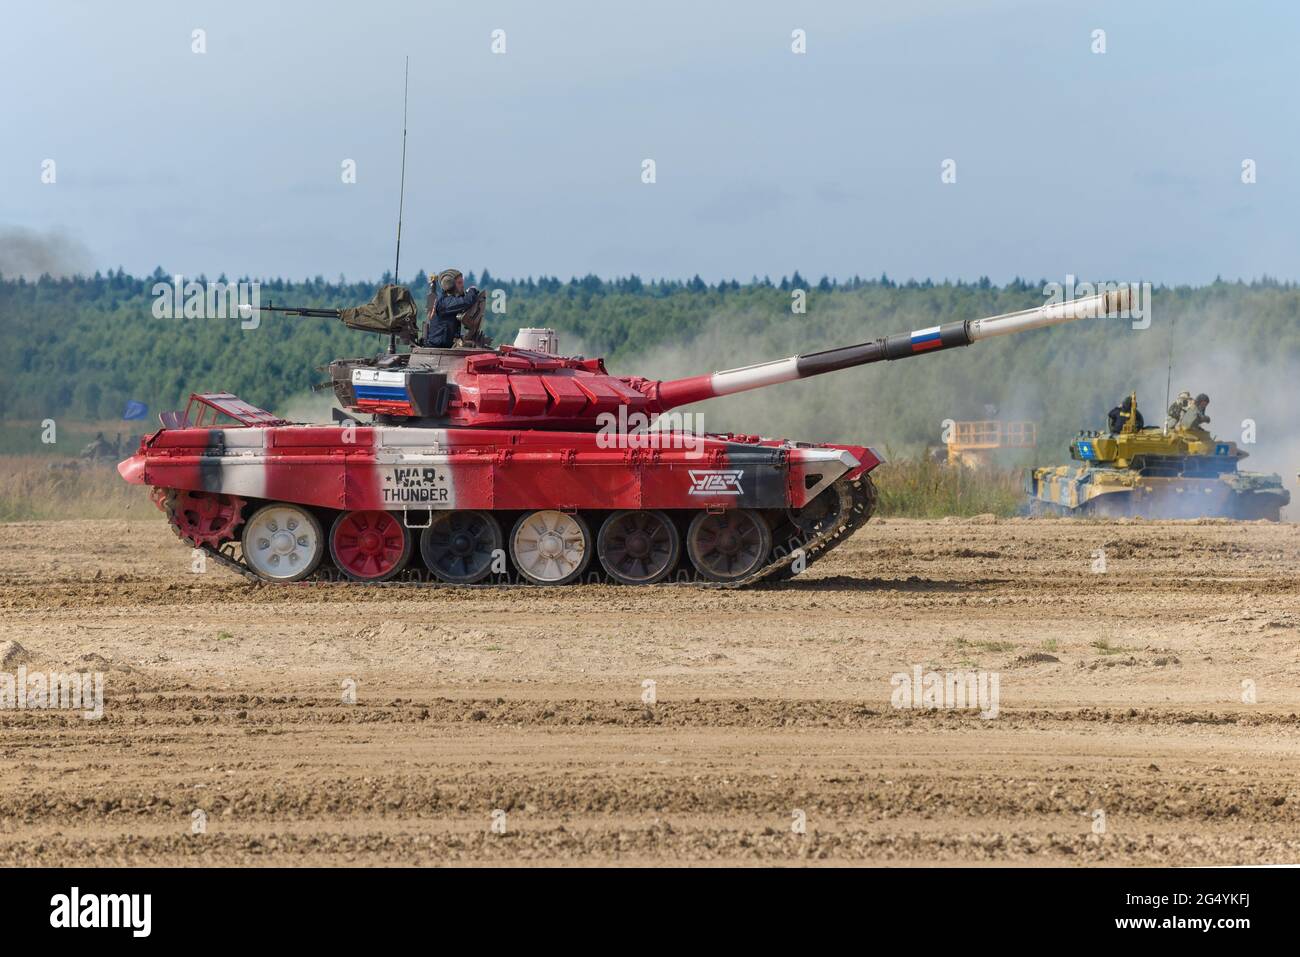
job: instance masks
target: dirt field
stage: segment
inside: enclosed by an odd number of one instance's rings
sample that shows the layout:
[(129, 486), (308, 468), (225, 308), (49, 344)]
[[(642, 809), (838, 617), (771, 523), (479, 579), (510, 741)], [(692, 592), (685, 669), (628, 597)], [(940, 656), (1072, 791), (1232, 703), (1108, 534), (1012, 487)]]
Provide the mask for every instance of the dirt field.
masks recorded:
[[(471, 590), (313, 585), (261, 589), (217, 567), (192, 575), (189, 553), (158, 520), (0, 524), (0, 648), (29, 670), (105, 672), (105, 718), (90, 722), (68, 711), (0, 710), (0, 864), (887, 863), (1163, 864), (1300, 862), (1300, 525), (1221, 524), (878, 520), (795, 582), (732, 594), (686, 587)], [(971, 669), (998, 674), (999, 713), (892, 708), (890, 676), (916, 667), (942, 672)], [(655, 681), (656, 705), (642, 704), (644, 680)], [(194, 811), (206, 814), (206, 833), (191, 834)], [(1095, 549), (1105, 549), (1106, 573), (1093, 573)], [(796, 810), (806, 816), (806, 834), (793, 832)]]

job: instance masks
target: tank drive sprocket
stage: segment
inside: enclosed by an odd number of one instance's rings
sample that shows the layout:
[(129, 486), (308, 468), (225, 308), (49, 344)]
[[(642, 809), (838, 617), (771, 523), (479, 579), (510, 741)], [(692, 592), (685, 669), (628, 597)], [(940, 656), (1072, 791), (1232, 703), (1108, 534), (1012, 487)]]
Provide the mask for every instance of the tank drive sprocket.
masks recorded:
[(195, 547), (210, 546), (214, 548), (234, 538), (236, 529), (242, 524), (245, 500), (237, 496), (221, 493), (170, 489), (163, 499), (163, 506), (172, 528), (181, 540)]

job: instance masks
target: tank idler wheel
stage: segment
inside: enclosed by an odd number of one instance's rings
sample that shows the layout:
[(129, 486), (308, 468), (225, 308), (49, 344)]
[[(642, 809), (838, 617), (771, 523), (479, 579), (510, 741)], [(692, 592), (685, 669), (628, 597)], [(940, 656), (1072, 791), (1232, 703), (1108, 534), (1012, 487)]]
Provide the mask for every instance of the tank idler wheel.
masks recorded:
[(412, 551), (413, 535), (405, 526), (401, 516), (382, 510), (357, 510), (340, 513), (333, 523), (329, 538), (330, 555), (341, 572), (352, 580), (363, 582), (381, 582), (392, 578), (406, 566)]
[(821, 534), (829, 528), (842, 522), (845, 518), (841, 514), (842, 504), (838, 489), (833, 485), (824, 490), (801, 508), (791, 508), (786, 510), (787, 519), (805, 539), (814, 537)]
[(473, 584), (488, 576), (491, 571), (495, 555), (502, 547), (502, 533), (496, 518), (490, 512), (458, 510), (434, 513), (432, 524), (422, 532), (420, 544), (421, 553), (428, 568), (439, 580), (452, 584)]
[(538, 510), (521, 516), (512, 529), (509, 542), (510, 555), (520, 574), (533, 583), (547, 585), (567, 584), (578, 578), (587, 567), (591, 556), (591, 533), (586, 521), (579, 515), (553, 510)]
[(760, 568), (771, 550), (772, 538), (768, 523), (761, 514), (749, 509), (735, 508), (721, 513), (699, 512), (691, 522), (686, 537), (688, 553), (697, 571), (706, 578), (718, 582), (731, 582), (745, 578)]
[(624, 584), (654, 584), (669, 575), (680, 559), (682, 541), (675, 525), (666, 513), (656, 510), (626, 510), (613, 513), (602, 524), (597, 541), (597, 554), (604, 569), (615, 580)]
[(301, 580), (316, 570), (326, 552), (325, 536), (318, 520), (310, 511), (299, 506), (275, 502), (260, 509), (245, 524), (242, 540), (243, 555), (246, 563), (260, 577), (271, 582), (292, 582)]

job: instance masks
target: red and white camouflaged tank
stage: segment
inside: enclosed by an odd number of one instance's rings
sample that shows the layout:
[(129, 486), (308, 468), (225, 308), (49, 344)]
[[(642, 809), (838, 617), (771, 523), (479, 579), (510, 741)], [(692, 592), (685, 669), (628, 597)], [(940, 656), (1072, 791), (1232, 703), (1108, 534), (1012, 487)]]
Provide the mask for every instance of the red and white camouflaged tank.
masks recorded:
[(738, 585), (801, 571), (870, 518), (875, 498), (869, 474), (882, 460), (867, 446), (818, 444), (665, 427), (664, 413), (690, 403), (849, 367), (969, 345), (977, 339), (1109, 313), (1125, 305), (1114, 293), (988, 319), (960, 321), (842, 348), (669, 382), (609, 375), (602, 360), (557, 356), (550, 330), (523, 330), (514, 347), (423, 349), (331, 363), (334, 390), (344, 408), (370, 422), (343, 419), (331, 425), (294, 425), (225, 393), (194, 394), (185, 413), (164, 413), (162, 427), (118, 468), (127, 482), (148, 485), (181, 540), (251, 577), (280, 583), (319, 577), (367, 582), (435, 580), (451, 584), (521, 581), (536, 584), (562, 584), (599, 577), (636, 585), (683, 579)]

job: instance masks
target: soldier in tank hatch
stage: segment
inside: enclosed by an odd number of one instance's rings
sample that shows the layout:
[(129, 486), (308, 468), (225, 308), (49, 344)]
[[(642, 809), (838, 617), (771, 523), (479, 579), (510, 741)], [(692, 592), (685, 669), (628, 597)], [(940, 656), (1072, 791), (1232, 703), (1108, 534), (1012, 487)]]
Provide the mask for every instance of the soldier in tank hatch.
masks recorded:
[(1181, 391), (1173, 404), (1168, 407), (1166, 426), (1169, 429), (1177, 428), (1185, 411), (1194, 404), (1191, 393), (1187, 391)]
[(457, 269), (445, 269), (430, 279), (431, 290), (429, 300), (424, 345), (435, 348), (451, 348), (458, 337), (463, 326), (466, 334), (461, 338), (465, 341), (472, 342), (478, 339), (486, 298), (483, 292), (475, 287), (465, 288), (463, 274)]
[(1119, 406), (1112, 408), (1108, 414), (1109, 430), (1116, 435), (1123, 430), (1125, 424), (1131, 416), (1136, 416), (1135, 429), (1140, 430), (1144, 427), (1144, 419), (1140, 411), (1133, 410), (1132, 403), (1132, 396), (1127, 396)]
[(1195, 402), (1184, 411), (1179, 422), (1179, 427), (1187, 430), (1200, 429), (1202, 425), (1211, 421), (1210, 417), (1205, 414), (1210, 400), (1207, 394), (1201, 393), (1196, 397)]

